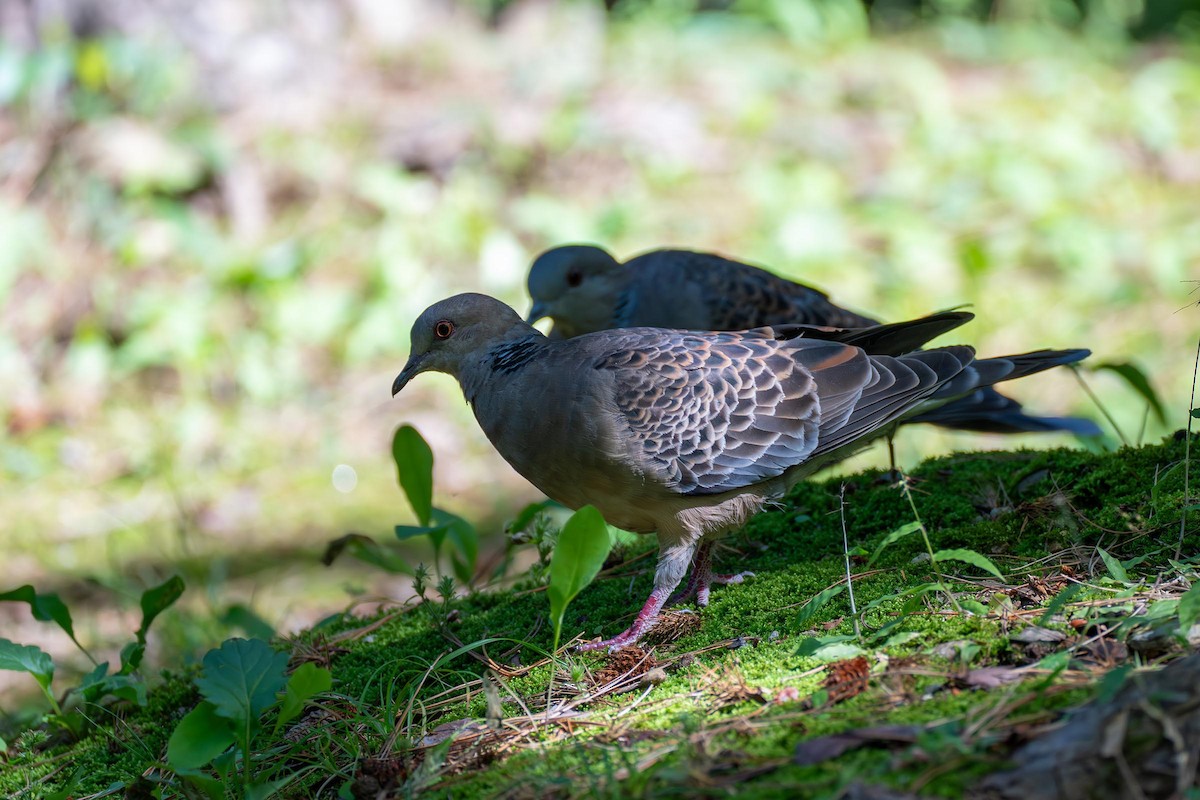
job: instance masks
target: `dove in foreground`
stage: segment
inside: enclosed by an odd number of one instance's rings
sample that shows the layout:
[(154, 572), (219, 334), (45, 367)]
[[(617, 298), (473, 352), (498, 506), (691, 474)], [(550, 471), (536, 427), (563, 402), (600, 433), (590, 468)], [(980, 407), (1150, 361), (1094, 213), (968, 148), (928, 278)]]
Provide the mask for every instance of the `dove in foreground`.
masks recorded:
[(697, 332), (652, 328), (605, 331), (562, 340), (548, 339), (502, 302), (481, 294), (459, 294), (428, 307), (412, 326), (410, 357), (392, 386), (393, 396), (420, 372), (437, 371), (454, 375), (486, 436), (514, 469), (551, 498), (572, 509), (593, 504), (610, 524), (633, 532), (657, 534), (660, 550), (652, 592), (630, 627), (614, 638), (584, 645), (584, 649), (618, 648), (637, 641), (655, 622), (666, 601), (692, 567), (687, 590), (704, 606), (712, 583), (711, 551), (715, 538), (736, 527), (810, 473), (857, 450), (899, 420), (979, 388), (1083, 359), (1088, 350), (1046, 350), (1003, 358), (977, 359), (968, 345), (915, 350), (926, 341), (973, 318), (966, 312), (948, 312), (911, 322), (858, 331), (793, 325), (734, 332)]
[[(801, 324), (855, 328), (879, 324), (875, 319), (835, 305), (823, 291), (786, 279), (761, 268), (708, 253), (669, 249), (654, 250), (621, 263), (602, 248), (589, 245), (567, 245), (547, 250), (534, 260), (526, 283), (534, 304), (526, 320), (531, 323), (548, 316), (554, 323), (550, 338), (568, 338), (601, 330), (644, 326), (698, 330), (733, 331), (780, 324)], [(1036, 416), (1024, 412), (1020, 403), (986, 387), (955, 402), (907, 420), (956, 429), (990, 433), (1067, 432), (1088, 436), (1102, 433), (1094, 422), (1083, 418)]]

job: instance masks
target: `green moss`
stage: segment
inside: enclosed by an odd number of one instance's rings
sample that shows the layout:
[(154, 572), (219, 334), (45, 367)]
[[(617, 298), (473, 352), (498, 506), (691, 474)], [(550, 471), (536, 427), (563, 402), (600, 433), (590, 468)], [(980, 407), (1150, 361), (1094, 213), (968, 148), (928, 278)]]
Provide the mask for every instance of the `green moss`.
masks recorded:
[[(800, 604), (844, 577), (838, 491), (846, 485), (846, 528), (851, 543), (872, 551), (889, 532), (911, 520), (912, 512), (901, 491), (874, 472), (799, 487), (780, 507), (756, 516), (720, 553), (719, 567), (756, 572), (748, 583), (716, 590), (697, 631), (658, 651), (661, 659), (743, 637), (744, 646), (710, 650), (674, 669), (627, 714), (637, 692), (604, 699), (588, 707), (588, 724), (561, 741), (534, 731), (543, 744), (442, 779), (434, 793), (463, 798), (560, 790), (621, 797), (704, 792), (719, 797), (733, 781), (748, 796), (786, 796), (801, 784), (816, 796), (837, 794), (849, 777), (942, 796), (957, 796), (977, 778), (1004, 763), (1004, 738), (977, 731), (968, 742), (959, 732), (998, 700), (982, 690), (952, 689), (946, 676), (964, 669), (952, 651), (934, 649), (950, 641), (974, 644), (971, 667), (1029, 661), (1008, 639), (1001, 616), (954, 615), (944, 596), (928, 596), (917, 611), (898, 618), (904, 603), (893, 594), (934, 579), (918, 535), (896, 542), (854, 584), (858, 607), (884, 599), (865, 619), (867, 635), (898, 619), (891, 646), (863, 642), (869, 659), (918, 657), (926, 674), (872, 681), (870, 689), (841, 703), (811, 711), (795, 701), (762, 707), (753, 697), (723, 705), (714, 702), (713, 683), (737, 674), (747, 686), (808, 697), (821, 688), (820, 659), (796, 656), (797, 645), (807, 635), (853, 634), (848, 595), (837, 596), (802, 627), (796, 618)], [(964, 547), (990, 555), (1021, 581), (1026, 573), (1054, 569), (1056, 562), (1030, 563), (1061, 548), (1099, 543), (1120, 558), (1147, 556), (1133, 571), (1148, 576), (1168, 569), (1177, 542), (1182, 504), (1182, 442), (1171, 439), (1161, 445), (1096, 454), (1072, 450), (961, 455), (927, 461), (912, 473), (915, 501), (935, 548)], [(442, 632), (433, 625), (438, 615), (414, 608), (347, 644), (332, 660), (337, 690), (351, 709), (322, 729), (313, 779), (294, 788), (299, 797), (336, 768), (352, 775), (356, 759), (379, 752), (398, 718), (413, 742), (444, 721), (485, 714), (483, 693), (457, 688), (480, 676), (482, 665), (450, 640), (472, 643), (506, 663), (533, 663), (550, 644), (544, 592), (511, 590), (477, 594), (451, 602), (453, 622)], [(81, 743), (11, 749), (0, 791), (19, 794), (26, 786), (57, 787), (71, 771), (58, 769), (67, 760), (84, 777), (77, 792), (91, 792), (142, 773), (160, 759), (173, 724), (196, 702), (188, 678), (176, 675), (150, 693), (150, 706), (109, 721)], [(565, 632), (609, 636), (624, 627), (651, 587), (653, 557), (634, 558), (655, 545), (648, 538), (632, 548), (627, 565), (586, 589), (567, 612)], [(799, 766), (790, 760), (798, 743), (820, 736), (884, 724), (929, 726), (916, 743), (895, 748), (865, 747), (817, 765)], [(1089, 687), (1049, 691), (1036, 681), (1005, 689), (1005, 697), (1025, 697), (1020, 713), (1052, 714), (1086, 700)], [(506, 714), (539, 707), (552, 672), (546, 665), (504, 682)], [(347, 617), (300, 638), (313, 645), (372, 621)], [(1012, 601), (964, 582), (955, 589), (995, 603)], [(590, 655), (566, 660), (589, 671), (603, 665), (603, 657)], [(945, 568), (964, 577), (983, 577), (972, 567), (955, 564)], [(1195, 552), (1200, 540), (1193, 525), (1184, 552)], [(614, 744), (603, 737), (618, 726), (628, 735)], [(952, 771), (929, 772), (934, 763), (954, 763)], [(446, 704), (426, 705), (448, 688)]]

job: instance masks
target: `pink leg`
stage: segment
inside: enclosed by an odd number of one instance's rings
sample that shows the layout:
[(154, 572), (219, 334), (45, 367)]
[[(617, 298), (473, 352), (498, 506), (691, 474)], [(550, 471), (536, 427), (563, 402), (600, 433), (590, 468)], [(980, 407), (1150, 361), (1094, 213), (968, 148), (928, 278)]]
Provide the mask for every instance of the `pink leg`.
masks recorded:
[(651, 594), (632, 624), (627, 630), (612, 639), (578, 645), (576, 649), (581, 652), (586, 651), (606, 649), (612, 652), (635, 642), (657, 622), (657, 618), (665, 603), (665, 599), (669, 591), (661, 592), (656, 588)]
[(606, 649), (612, 652), (635, 642), (657, 623), (658, 615), (671, 593), (681, 582), (693, 557), (695, 549), (695, 536), (685, 530), (672, 534), (659, 533), (660, 553), (656, 569), (653, 591), (629, 628), (614, 638), (598, 642), (590, 642), (577, 646), (578, 651)]
[(735, 574), (718, 574), (712, 572), (712, 552), (715, 542), (711, 541), (702, 541), (697, 549), (688, 583), (685, 589), (677, 594), (668, 601), (668, 605), (682, 602), (694, 595), (696, 599), (696, 606), (703, 608), (709, 604), (711, 585), (724, 585), (741, 583), (746, 577), (753, 577), (753, 572), (743, 572)]
[(679, 591), (666, 602), (668, 606), (682, 603), (698, 593), (702, 587), (707, 591), (707, 584), (711, 574), (711, 554), (714, 542), (708, 541), (702, 541), (698, 546), (693, 560), (688, 582), (683, 590)]

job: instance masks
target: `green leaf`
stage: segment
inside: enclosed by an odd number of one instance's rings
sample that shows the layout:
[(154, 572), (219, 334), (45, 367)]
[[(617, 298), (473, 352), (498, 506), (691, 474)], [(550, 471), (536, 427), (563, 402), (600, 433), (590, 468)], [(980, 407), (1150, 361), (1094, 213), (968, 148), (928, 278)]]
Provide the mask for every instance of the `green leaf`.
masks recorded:
[(430, 536), (434, 541), (435, 548), (439, 548), (447, 536), (458, 552), (466, 557), (467, 561), (473, 566), (477, 556), (478, 536), (473, 526), (463, 518), (441, 509), (434, 508), (431, 513), (432, 525), (420, 526), (395, 526), (395, 535), (402, 541), (426, 535)]
[(74, 771), (70, 777), (58, 786), (57, 790), (40, 795), (43, 800), (71, 800), (76, 794), (77, 788), (87, 774), (87, 769), (83, 767), (79, 767)]
[[(225, 784), (220, 780), (198, 772), (185, 770), (176, 767), (176, 772), (190, 788), (197, 790), (210, 800), (226, 800)], [(185, 793), (185, 797), (190, 796)]]
[(397, 429), (393, 437), (392, 451), (397, 470), (398, 480), (409, 501), (420, 524), (426, 526), (430, 525), (432, 509), (433, 469), (433, 454), (431, 448), (419, 433), (411, 425), (404, 425)]
[(1081, 588), (1080, 584), (1071, 583), (1067, 585), (1054, 596), (1047, 605), (1044, 613), (1038, 620), (1036, 625), (1043, 628), (1051, 619), (1055, 615), (1059, 613), (1079, 592)]
[(133, 642), (128, 642), (122, 649), (120, 653), (121, 667), (119, 674), (130, 674), (139, 667), (142, 660), (143, 660), (146, 648), (146, 644), (135, 641)]
[(26, 672), (34, 676), (44, 691), (50, 686), (55, 668), (53, 661), (49, 655), (36, 646), (30, 645), (20, 645), (0, 637), (0, 670)]
[(197, 769), (207, 764), (230, 747), (235, 742), (235, 735), (229, 720), (221, 717), (213, 704), (204, 701), (182, 718), (170, 736), (167, 747), (167, 761), (172, 768), (180, 771)]
[(1130, 664), (1125, 664), (1109, 670), (1105, 673), (1098, 683), (1095, 701), (1098, 705), (1105, 706), (1111, 702), (1116, 695), (1125, 684), (1130, 675), (1134, 673), (1134, 666)]
[(863, 609), (861, 613), (866, 613), (893, 601), (907, 599), (903, 611), (908, 614), (908, 603), (920, 603), (922, 597), (942, 589), (941, 584), (934, 582), (923, 584), (907, 587), (897, 592), (882, 596), (873, 600)]
[(1192, 585), (1179, 599), (1178, 611), (1180, 635), (1185, 637), (1192, 626), (1200, 620), (1200, 581)]
[(144, 707), (147, 699), (145, 683), (126, 674), (107, 675), (108, 661), (98, 666), (82, 680), (78, 690), (85, 702), (97, 703), (106, 696), (112, 696)]
[(1003, 575), (993, 562), (985, 556), (973, 550), (965, 549), (946, 549), (934, 553), (933, 558), (934, 562), (957, 561), (968, 563), (994, 575), (1003, 581)]
[(220, 618), (221, 624), (233, 628), (238, 628), (251, 638), (267, 640), (275, 635), (275, 629), (251, 608), (241, 603), (235, 603), (228, 606)]
[(1196, 419), (1200, 419), (1200, 408), (1193, 408), (1190, 412), (1190, 416)]
[(834, 645), (839, 645), (855, 640), (854, 635), (834, 635), (823, 637), (807, 637), (801, 641), (795, 653), (796, 656), (805, 657), (823, 657), (823, 651)]
[(807, 624), (822, 607), (845, 590), (846, 584), (842, 583), (825, 589), (814, 596), (802, 606), (798, 613), (796, 623), (799, 630), (804, 630)]
[(404, 541), (422, 536), (438, 533), (444, 537), (446, 528), (438, 525), (430, 526), (412, 526), (396, 525), (394, 528), (395, 535), (399, 540)]
[(53, 621), (82, 649), (75, 636), (72, 619), (68, 608), (57, 594), (37, 594), (32, 585), (25, 585), (0, 595), (0, 601), (7, 601), (24, 602), (28, 604), (35, 619), (41, 621)]
[(1127, 584), (1130, 583), (1129, 577), (1122, 563), (1102, 548), (1096, 548), (1111, 577), (1119, 582)]
[(1053, 682), (1054, 678), (1069, 666), (1071, 656), (1070, 652), (1065, 650), (1050, 654), (1042, 658), (1037, 664), (1038, 669), (1049, 670), (1051, 674), (1047, 676), (1039, 685), (1046, 686)]
[(595, 578), (609, 553), (611, 542), (604, 519), (596, 508), (589, 505), (577, 510), (565, 523), (559, 535), (550, 563), (550, 580), (548, 590), (551, 619), (555, 629), (554, 648), (556, 652), (566, 608), (573, 598)]
[(234, 638), (224, 641), (219, 649), (210, 650), (203, 658), (203, 674), (194, 681), (202, 695), (213, 704), (218, 714), (242, 726), (255, 724), (263, 711), (277, 700), (276, 695), (286, 684), (287, 654), (275, 651), (262, 640)]
[(875, 550), (868, 561), (867, 565), (868, 569), (879, 557), (887, 547), (899, 540), (921, 530), (921, 523), (914, 521), (902, 526), (888, 534)]
[(1093, 371), (1107, 370), (1116, 373), (1139, 394), (1145, 399), (1161, 424), (1167, 424), (1167, 419), (1164, 407), (1145, 373), (1134, 364), (1126, 362), (1105, 362), (1093, 366)]
[(247, 789), (245, 795), (246, 800), (265, 800), (277, 794), (301, 774), (297, 772), (275, 780), (250, 785)]
[(149, 628), (158, 615), (175, 603), (183, 594), (185, 587), (183, 579), (176, 574), (160, 585), (147, 590), (141, 595), (140, 602), (142, 613), (142, 621), (135, 635), (139, 643), (145, 644)]
[(382, 569), (388, 572), (409, 575), (414, 575), (412, 567), (398, 554), (384, 547), (377, 541), (367, 536), (356, 533), (349, 533), (329, 543), (322, 557), (322, 563), (327, 566), (331, 564), (343, 553), (363, 562)]
[(510, 533), (516, 533), (526, 530), (530, 525), (538, 514), (552, 507), (562, 507), (555, 501), (548, 499), (539, 502), (531, 503), (526, 506), (519, 512), (515, 518), (506, 525), (506, 531)]
[(287, 683), (286, 690), (275, 727), (276, 731), (299, 715), (307, 701), (318, 693), (329, 691), (332, 685), (332, 677), (331, 672), (312, 663), (304, 663), (292, 674)]
[(447, 524), (447, 537), (458, 553), (462, 555), (468, 571), (468, 576), (460, 579), (463, 583), (469, 583), (474, 571), (477, 562), (478, 544), (478, 536), (474, 527), (464, 519), (445, 512), (451, 519)]
[(960, 607), (976, 616), (986, 616), (988, 608), (978, 601), (970, 598), (959, 600)]

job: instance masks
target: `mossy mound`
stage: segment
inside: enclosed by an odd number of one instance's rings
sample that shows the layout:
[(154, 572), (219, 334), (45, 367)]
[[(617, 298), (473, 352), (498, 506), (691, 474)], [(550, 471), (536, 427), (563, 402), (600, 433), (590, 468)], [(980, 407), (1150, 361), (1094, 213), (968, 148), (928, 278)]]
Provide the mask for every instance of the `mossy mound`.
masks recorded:
[[(296, 658), (322, 660), (332, 668), (335, 685), (269, 754), (298, 775), (282, 796), (607, 796), (836, 796), (855, 783), (932, 796), (963, 796), (982, 776), (1002, 768), (1014, 747), (1069, 709), (1112, 690), (1111, 669), (1152, 666), (1187, 651), (1185, 629), (1142, 635), (1178, 623), (1179, 598), (1195, 578), (1200, 531), (1195, 521), (1180, 537), (1184, 498), (1183, 436), (1156, 445), (1100, 454), (1068, 449), (955, 455), (926, 461), (908, 477), (909, 495), (878, 471), (801, 486), (779, 507), (756, 516), (718, 555), (718, 568), (756, 573), (747, 583), (715, 589), (711, 605), (694, 616), (672, 615), (678, 637), (643, 654), (562, 656), (555, 669), (542, 658), (551, 640), (544, 592), (525, 584), (369, 618), (344, 617), (288, 642)], [(81, 743), (49, 743), (27, 733), (12, 745), (0, 789), (17, 797), (48, 797), (76, 774), (75, 797), (171, 775), (158, 769), (167, 735), (196, 698), (186, 675), (167, 677), (145, 709), (114, 713)], [(563, 633), (608, 636), (622, 629), (651, 587), (653, 542), (647, 539), (624, 551), (569, 608)], [(984, 555), (1003, 571), (1004, 581), (960, 561), (938, 562), (947, 591), (916, 591), (939, 579), (920, 536), (909, 536), (886, 547), (872, 564), (852, 554), (853, 588), (861, 631), (857, 638), (847, 591), (799, 612), (811, 598), (845, 580), (844, 534), (853, 553), (873, 553), (888, 534), (913, 520), (914, 504), (935, 550), (963, 549)]]

